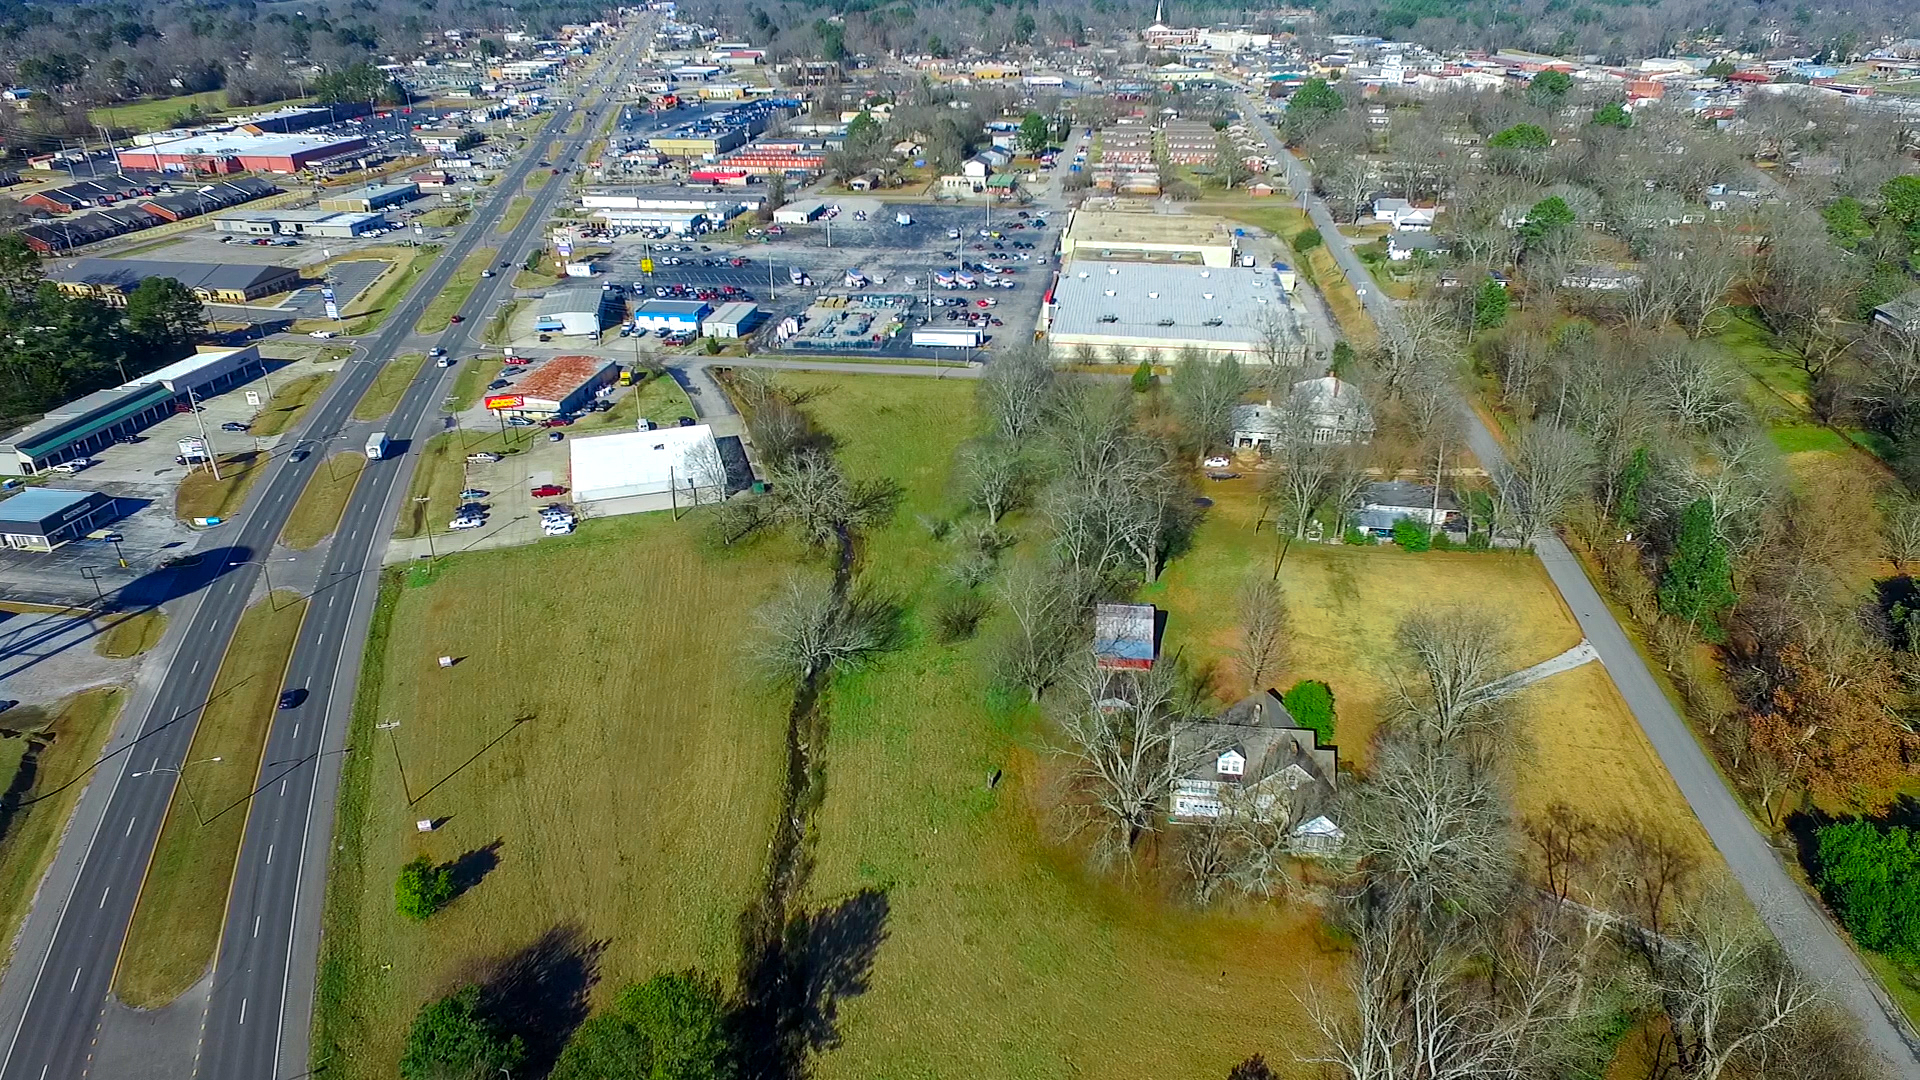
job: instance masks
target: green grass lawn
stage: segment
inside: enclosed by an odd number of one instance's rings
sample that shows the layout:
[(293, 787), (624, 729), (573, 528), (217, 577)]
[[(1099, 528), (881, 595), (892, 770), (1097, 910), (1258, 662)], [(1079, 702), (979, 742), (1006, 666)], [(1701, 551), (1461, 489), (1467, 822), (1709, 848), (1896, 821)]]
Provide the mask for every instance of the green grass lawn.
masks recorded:
[(551, 172), (543, 167), (535, 170), (528, 176), (524, 186), (527, 191), (536, 191), (543, 187), (552, 177)]
[(465, 487), (465, 454), (482, 451), (510, 454), (521, 452), (528, 444), (528, 436), (510, 433), (504, 436), (496, 429), (473, 432), (450, 432), (432, 437), (422, 447), (410, 484), (407, 501), (401, 507), (396, 535), (405, 539), (423, 535), (433, 523), (448, 521), (459, 504), (458, 493)]
[[(597, 945), (595, 1001), (653, 972), (694, 966), (730, 979), (738, 958), (737, 919), (757, 890), (781, 786), (788, 695), (745, 674), (737, 656), (744, 629), (792, 560), (777, 544), (740, 559), (711, 555), (699, 541), (700, 520), (653, 514), (589, 521), (575, 534), (527, 547), (450, 556), (385, 588), (367, 653), (338, 813), (339, 850), (329, 876), (314, 1054), (336, 1078), (391, 1078), (407, 1026), (419, 1004), (559, 928)], [(447, 862), (485, 852), (498, 865), (425, 925), (407, 922), (394, 911), (393, 880), (400, 865), (419, 855)], [(422, 836), (412, 824), (423, 817), (445, 821), (437, 832)], [(400, 717), (392, 742), (372, 725)], [(579, 583), (557, 604), (552, 585)], [(449, 670), (436, 663), (445, 654), (463, 658)]]
[(299, 98), (253, 106), (229, 107), (225, 90), (217, 90), (164, 98), (160, 98), (88, 109), (89, 122), (102, 126), (144, 132), (167, 127), (174, 117), (197, 105), (204, 113), (216, 116), (222, 113), (249, 113), (271, 111), (279, 108), (306, 103), (312, 99)]
[(253, 604), (242, 617), (194, 733), (181, 786), (177, 784), (144, 881), (113, 983), (121, 1002), (136, 1008), (154, 1008), (169, 1002), (200, 979), (214, 959), (223, 923), (235, 864), (282, 680), (308, 601), (282, 591)]
[(157, 645), (165, 630), (167, 618), (165, 614), (156, 608), (112, 617), (112, 623), (96, 641), (95, 648), (99, 655), (110, 658), (125, 659), (141, 655)]
[(604, 413), (589, 414), (576, 421), (574, 427), (583, 432), (595, 432), (609, 430), (633, 430), (642, 416), (664, 426), (677, 423), (679, 417), (694, 415), (693, 407), (685, 391), (669, 376), (662, 374), (621, 396), (616, 402), (614, 408)]
[(470, 215), (470, 208), (464, 205), (446, 205), (430, 210), (422, 214), (419, 219), (420, 224), (430, 227), (450, 227), (464, 224)]
[(249, 432), (263, 436), (282, 434), (294, 426), (307, 408), (320, 396), (333, 377), (330, 371), (301, 376), (281, 382), (266, 404), (252, 422)]
[(395, 306), (406, 296), (417, 280), (431, 265), (439, 250), (438, 245), (428, 245), (414, 251), (413, 256), (398, 271), (390, 271), (386, 283), (369, 299), (366, 293), (356, 299), (343, 314), (350, 315), (363, 315), (350, 326), (349, 333), (356, 336), (372, 334), (380, 328)]
[(280, 542), (296, 550), (309, 550), (336, 530), (358, 479), (367, 462), (365, 453), (347, 451), (332, 455), (314, 472), (283, 527)]
[(1806, 410), (1809, 381), (1807, 374), (1792, 355), (1774, 345), (1772, 335), (1752, 309), (1735, 309), (1724, 328), (1707, 339), (1719, 345), (1725, 354), (1775, 395), (1769, 405), (1784, 400), (1800, 411)]
[(253, 483), (265, 470), (270, 458), (264, 451), (247, 451), (219, 454), (219, 475), (204, 467), (197, 468), (182, 479), (176, 491), (176, 516), (184, 521), (200, 518), (230, 518), (242, 505)]
[(883, 890), (889, 915), (867, 992), (839, 1003), (842, 1045), (821, 1057), (814, 1072), (822, 1078), (1220, 1075), (1251, 1052), (1262, 1050), (1283, 1076), (1306, 1075), (1290, 1062), (1289, 1048), (1307, 1048), (1293, 993), (1335, 986), (1336, 955), (1320, 935), (1313, 912), (1276, 908), (1198, 913), (1115, 879), (1093, 877), (1075, 852), (1048, 843), (1052, 823), (1037, 810), (1053, 772), (1036, 712), (987, 688), (990, 639), (941, 645), (928, 632), (930, 604), (947, 587), (939, 568), (946, 554), (915, 518), (952, 512), (948, 483), (952, 452), (976, 424), (971, 385), (925, 379), (781, 374), (782, 382), (821, 390), (808, 407), (837, 438), (850, 473), (891, 476), (906, 485), (906, 502), (892, 525), (863, 540), (860, 573), (908, 606), (909, 645), (835, 681), (826, 699), (831, 736), (824, 753), (825, 795), (815, 820), (810, 908), (826, 908), (863, 889)]
[(467, 300), (496, 255), (495, 249), (483, 248), (470, 254), (452, 274), (443, 290), (431, 299), (416, 324), (415, 331), (422, 334), (436, 333), (447, 328), (450, 319)]
[(5, 831), (0, 833), (0, 938), (10, 947), (52, 859), (88, 776), (124, 702), (125, 690), (117, 686), (82, 691), (49, 710), (21, 707), (8, 714), (8, 730), (25, 733), (0, 739), (0, 771), (11, 790), (31, 741), (40, 743), (31, 784), (16, 794), (23, 805), (0, 815)]
[(388, 414), (396, 407), (427, 359), (426, 353), (414, 352), (379, 361), (381, 366), (370, 385), (353, 409), (353, 418), (365, 421), (375, 420)]

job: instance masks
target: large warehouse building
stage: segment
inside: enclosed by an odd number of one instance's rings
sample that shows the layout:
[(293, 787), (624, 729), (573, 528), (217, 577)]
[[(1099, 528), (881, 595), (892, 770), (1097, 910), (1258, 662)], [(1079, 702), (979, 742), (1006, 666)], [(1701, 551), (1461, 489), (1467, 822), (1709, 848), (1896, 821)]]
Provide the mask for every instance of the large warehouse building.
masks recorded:
[(1233, 231), (1221, 220), (1200, 215), (1083, 210), (1074, 212), (1061, 239), (1061, 263), (1078, 258), (1109, 260), (1118, 258), (1181, 263), (1223, 268), (1233, 266), (1236, 252)]
[(160, 141), (117, 151), (121, 168), (169, 172), (229, 173), (242, 172), (293, 173), (309, 166), (367, 148), (366, 138), (354, 137), (286, 135), (257, 135), (240, 132), (221, 132)]
[(684, 495), (686, 504), (716, 501), (726, 484), (725, 464), (710, 427), (704, 424), (576, 439), (571, 442), (571, 476), (574, 499), (585, 502), (649, 495), (663, 495), (671, 491)]
[(47, 488), (30, 488), (0, 503), (0, 541), (7, 548), (40, 551), (50, 551), (109, 522), (117, 516), (116, 500), (98, 492)]
[(1041, 325), (1057, 358), (1065, 358), (1085, 345), (1104, 361), (1115, 347), (1163, 361), (1186, 348), (1234, 354), (1244, 362), (1267, 362), (1261, 354), (1274, 327), (1297, 344), (1302, 333), (1299, 319), (1271, 271), (1259, 269), (1078, 261), (1065, 267), (1042, 312)]
[(122, 385), (93, 393), (49, 410), (41, 420), (0, 439), (0, 471), (31, 476), (61, 462), (84, 457), (173, 414), (178, 404), (220, 393), (263, 372), (263, 363), (256, 345), (240, 349), (198, 353)]
[(69, 266), (52, 269), (46, 276), (64, 293), (97, 298), (113, 306), (125, 306), (127, 296), (147, 278), (162, 277), (178, 280), (205, 303), (242, 303), (288, 291), (300, 285), (300, 272), (288, 267), (252, 264), (215, 264), (133, 259), (81, 258)]
[(235, 213), (215, 218), (213, 224), (216, 232), (261, 236), (284, 235), (324, 238), (348, 238), (360, 236), (387, 225), (387, 220), (383, 214), (318, 210), (279, 210)]
[(418, 198), (420, 193), (419, 185), (411, 182), (404, 183), (372, 184), (330, 194), (318, 200), (318, 207), (323, 210), (368, 213), (377, 211)]

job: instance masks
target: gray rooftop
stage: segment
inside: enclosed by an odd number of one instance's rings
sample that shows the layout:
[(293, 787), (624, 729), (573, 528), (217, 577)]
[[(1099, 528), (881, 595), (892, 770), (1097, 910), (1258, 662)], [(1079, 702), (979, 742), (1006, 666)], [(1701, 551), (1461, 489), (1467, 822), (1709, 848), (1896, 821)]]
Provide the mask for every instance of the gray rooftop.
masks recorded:
[(1270, 273), (1259, 269), (1206, 267), (1128, 262), (1075, 262), (1062, 274), (1055, 295), (1054, 335), (1085, 335), (1258, 343), (1262, 319), (1275, 312), (1292, 324), (1292, 313)]
[(129, 292), (146, 279), (156, 277), (171, 278), (190, 288), (244, 291), (285, 277), (293, 272), (288, 268), (270, 265), (189, 263), (159, 260), (83, 258), (75, 261), (71, 267), (53, 269), (47, 275), (55, 281), (93, 285), (110, 285)]

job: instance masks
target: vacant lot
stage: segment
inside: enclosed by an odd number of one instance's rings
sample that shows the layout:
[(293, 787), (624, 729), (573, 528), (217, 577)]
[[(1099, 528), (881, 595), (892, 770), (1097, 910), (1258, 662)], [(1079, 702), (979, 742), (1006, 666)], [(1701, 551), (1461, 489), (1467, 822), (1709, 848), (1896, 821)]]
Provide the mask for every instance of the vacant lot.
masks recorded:
[(379, 362), (381, 366), (373, 381), (353, 409), (354, 418), (360, 420), (374, 420), (387, 415), (397, 406), (426, 360), (425, 353), (404, 353)]
[(281, 543), (298, 550), (310, 549), (335, 531), (367, 460), (363, 452), (341, 452), (327, 459), (314, 471), (299, 500), (289, 515), (281, 535)]
[(161, 98), (88, 109), (89, 121), (100, 126), (143, 132), (169, 127), (179, 115), (197, 106), (204, 115), (215, 116), (225, 111), (263, 112), (305, 103), (311, 99), (301, 98), (229, 109), (226, 91), (216, 90), (165, 98)]
[(889, 913), (867, 991), (838, 1007), (843, 1044), (818, 1062), (821, 1077), (1217, 1076), (1255, 1050), (1292, 1076), (1288, 1048), (1305, 1046), (1293, 994), (1334, 985), (1338, 954), (1321, 939), (1315, 912), (1273, 907), (1238, 913), (1197, 913), (1087, 873), (1074, 853), (1048, 844), (1051, 829), (1033, 810), (1047, 771), (1038, 716), (1024, 707), (1010, 708), (986, 686), (989, 637), (955, 646), (934, 642), (928, 630), (932, 600), (945, 586), (939, 567), (948, 554), (915, 519), (950, 511), (947, 485), (951, 452), (973, 427), (972, 386), (922, 378), (782, 376), (784, 381), (822, 391), (808, 407), (839, 438), (850, 472), (895, 477), (907, 486), (907, 501), (894, 523), (863, 545), (862, 573), (908, 604), (909, 646), (836, 681), (827, 699), (831, 734), (824, 761), (826, 796), (817, 816), (811, 906), (822, 910), (865, 888), (883, 891)]
[[(342, 853), (331, 871), (315, 1055), (343, 1078), (391, 1077), (407, 1023), (420, 1003), (445, 991), (465, 973), (563, 926), (601, 944), (597, 998), (655, 970), (696, 966), (730, 978), (737, 956), (736, 920), (757, 889), (783, 769), (786, 696), (743, 674), (740, 656), (747, 625), (790, 561), (776, 546), (737, 560), (708, 555), (697, 542), (699, 522), (652, 514), (589, 522), (579, 533), (531, 547), (447, 557), (416, 588), (388, 585), (370, 644), (338, 818)], [(492, 869), (426, 926), (405, 922), (394, 910), (392, 881), (401, 864), (421, 855)], [(416, 834), (413, 822), (426, 817), (447, 822), (431, 836)], [(372, 724), (399, 717), (392, 742)], [(436, 666), (442, 654), (462, 659), (450, 670)]]
[[(18, 799), (17, 809), (0, 810), (0, 936), (8, 950), (46, 871), (98, 755), (122, 708), (125, 691), (114, 686), (83, 691), (47, 711), (26, 706), (7, 714), (8, 735), (0, 741), (0, 775), (6, 776), (6, 790)], [(34, 772), (23, 790), (16, 790), (27, 755), (32, 753)]]
[(430, 300), (415, 327), (416, 333), (431, 334), (446, 329), (451, 318), (466, 301), (481, 278), (482, 273), (490, 266), (496, 254), (495, 249), (483, 248), (470, 254), (452, 274), (443, 290)]
[(281, 434), (294, 427), (307, 408), (317, 400), (334, 376), (330, 371), (297, 377), (282, 383), (252, 422), (249, 432), (264, 436)]
[(243, 615), (200, 718), (144, 882), (115, 978), (114, 991), (124, 1003), (137, 1008), (153, 1008), (171, 1001), (201, 978), (214, 959), (250, 800), (286, 667), (308, 602), (293, 593), (274, 593), (250, 607)]
[(510, 442), (497, 431), (478, 433), (452, 432), (430, 438), (422, 448), (410, 484), (408, 500), (402, 505), (396, 535), (403, 538), (417, 537), (426, 532), (432, 523), (448, 521), (459, 504), (459, 493), (466, 485), (466, 453), (483, 451), (507, 454), (517, 453), (526, 446), (525, 438), (516, 437)]
[(95, 649), (102, 656), (115, 659), (127, 659), (143, 654), (158, 644), (165, 630), (167, 616), (156, 608), (112, 617), (106, 631), (95, 641)]
[(212, 470), (202, 467), (184, 477), (176, 492), (176, 516), (183, 520), (199, 518), (228, 518), (238, 511), (253, 483), (269, 464), (269, 457), (264, 451), (246, 451), (218, 456), (219, 474), (217, 478)]

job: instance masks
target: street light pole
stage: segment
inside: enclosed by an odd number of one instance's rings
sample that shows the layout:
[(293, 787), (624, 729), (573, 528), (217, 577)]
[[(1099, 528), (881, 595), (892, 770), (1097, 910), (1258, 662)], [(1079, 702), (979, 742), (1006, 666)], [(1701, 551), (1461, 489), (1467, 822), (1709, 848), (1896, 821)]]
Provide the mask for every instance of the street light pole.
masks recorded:
[(130, 774), (133, 779), (158, 773), (173, 773), (179, 780), (186, 794), (198, 824), (204, 827), (206, 821), (197, 805), (197, 800), (191, 791), (190, 783), (186, 780), (184, 769), (193, 764), (222, 762), (223, 758), (219, 756), (185, 762), (179, 767), (158, 767)]

